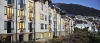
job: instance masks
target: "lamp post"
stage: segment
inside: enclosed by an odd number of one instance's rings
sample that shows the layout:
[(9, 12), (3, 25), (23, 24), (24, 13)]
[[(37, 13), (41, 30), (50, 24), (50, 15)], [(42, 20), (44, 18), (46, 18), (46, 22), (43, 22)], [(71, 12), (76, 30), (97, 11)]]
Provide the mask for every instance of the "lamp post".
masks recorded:
[(35, 19), (35, 0), (34, 3), (34, 43), (36, 43), (36, 39), (35, 28), (35, 22), (36, 24)]
[(61, 15), (60, 17), (60, 36), (61, 34)]
[(16, 1), (16, 43), (17, 43), (17, 0)]

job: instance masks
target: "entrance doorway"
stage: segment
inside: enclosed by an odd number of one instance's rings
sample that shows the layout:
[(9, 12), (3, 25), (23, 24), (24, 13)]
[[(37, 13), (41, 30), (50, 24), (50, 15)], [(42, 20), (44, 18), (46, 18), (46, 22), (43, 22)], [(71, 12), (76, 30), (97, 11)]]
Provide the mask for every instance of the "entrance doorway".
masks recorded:
[(22, 42), (24, 38), (23, 34), (20, 34), (19, 37), (19, 41)]
[(29, 40), (32, 40), (32, 33), (30, 33), (29, 36)]
[(29, 31), (30, 30), (31, 33), (32, 31), (32, 23), (29, 23), (30, 27)]
[(11, 33), (11, 21), (7, 21), (7, 33)]

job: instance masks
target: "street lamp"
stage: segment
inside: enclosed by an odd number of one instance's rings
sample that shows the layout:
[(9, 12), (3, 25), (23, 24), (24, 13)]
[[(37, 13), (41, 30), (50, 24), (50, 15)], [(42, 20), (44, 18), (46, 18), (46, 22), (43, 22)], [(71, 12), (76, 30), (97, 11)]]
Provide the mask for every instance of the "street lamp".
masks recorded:
[(60, 17), (60, 36), (61, 34), (61, 15)]
[(36, 24), (35, 19), (35, 0), (34, 3), (34, 43), (36, 43), (36, 38), (35, 27), (35, 22)]
[(17, 0), (16, 1), (16, 43), (17, 43)]

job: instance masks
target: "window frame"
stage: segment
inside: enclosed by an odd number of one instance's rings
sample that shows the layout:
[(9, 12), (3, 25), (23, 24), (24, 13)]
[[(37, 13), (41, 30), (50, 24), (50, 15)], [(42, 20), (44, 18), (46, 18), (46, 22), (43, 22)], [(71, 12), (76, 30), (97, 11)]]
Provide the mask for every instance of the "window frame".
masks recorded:
[(7, 21), (4, 21), (4, 30), (7, 30)]
[[(18, 22), (18, 29), (22, 29), (21, 28), (25, 29), (25, 22)], [(20, 26), (23, 25), (22, 27)]]
[(47, 29), (47, 24), (45, 24), (45, 29)]
[(42, 31), (44, 28), (44, 24), (42, 23), (40, 24)]
[(4, 15), (7, 15), (7, 6), (4, 6)]
[(14, 30), (14, 22), (12, 20), (11, 25), (11, 29)]
[(43, 12), (43, 3), (41, 3), (41, 9)]
[(28, 30), (30, 30), (30, 23), (28, 23)]
[(25, 11), (22, 11), (18, 9), (18, 17), (21, 17), (21, 15), (25, 16)]
[(18, 0), (18, 4), (20, 5), (20, 8), (22, 8), (26, 7), (25, 0), (20, 1), (22, 0)]
[(29, 11), (29, 18), (33, 18), (33, 13), (30, 13)]
[(33, 2), (29, 1), (28, 2), (28, 7), (33, 7)]
[(44, 20), (44, 15), (42, 14), (40, 14), (40, 19), (43, 20)]
[(47, 21), (47, 15), (45, 15), (45, 21)]

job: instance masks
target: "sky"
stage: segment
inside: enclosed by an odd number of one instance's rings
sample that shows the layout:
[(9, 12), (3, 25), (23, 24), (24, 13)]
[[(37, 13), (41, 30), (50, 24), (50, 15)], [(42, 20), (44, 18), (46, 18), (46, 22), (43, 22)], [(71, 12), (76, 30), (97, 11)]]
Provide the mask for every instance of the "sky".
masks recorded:
[(85, 6), (94, 8), (100, 10), (100, 0), (52, 0), (53, 3), (65, 3), (70, 4), (70, 3), (83, 5)]

